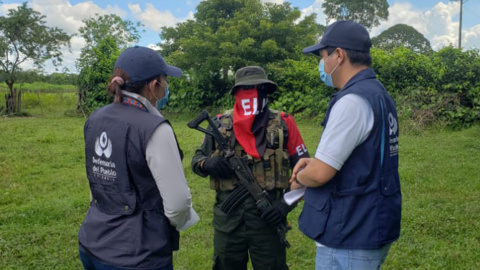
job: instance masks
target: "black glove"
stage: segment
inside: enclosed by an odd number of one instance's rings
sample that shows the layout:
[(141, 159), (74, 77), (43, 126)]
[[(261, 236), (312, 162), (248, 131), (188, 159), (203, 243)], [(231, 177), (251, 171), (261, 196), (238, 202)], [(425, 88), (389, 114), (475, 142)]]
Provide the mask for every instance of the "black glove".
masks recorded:
[(270, 227), (275, 227), (279, 225), (284, 222), (285, 222), (286, 218), (287, 215), (291, 207), (284, 202), (280, 200), (278, 200), (273, 202), (273, 204), (265, 209), (264, 210), (261, 216), (261, 218), (265, 220)]
[(234, 176), (235, 172), (234, 170), (227, 159), (223, 157), (217, 156), (218, 157), (213, 157), (205, 159), (202, 166), (201, 165), (201, 170), (206, 173), (213, 177), (218, 178), (231, 178)]

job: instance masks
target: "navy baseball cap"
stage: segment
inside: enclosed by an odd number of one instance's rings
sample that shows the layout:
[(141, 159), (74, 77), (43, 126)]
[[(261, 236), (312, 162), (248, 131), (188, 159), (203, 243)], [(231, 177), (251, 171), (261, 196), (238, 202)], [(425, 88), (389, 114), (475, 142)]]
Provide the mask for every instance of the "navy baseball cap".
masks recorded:
[(122, 52), (116, 61), (114, 68), (120, 68), (126, 72), (129, 77), (129, 81), (125, 82), (128, 84), (135, 84), (141, 82), (146, 82), (161, 75), (166, 75), (174, 77), (180, 77), (184, 74), (180, 68), (168, 65), (159, 53), (147, 47), (135, 46), (126, 49)]
[(351, 50), (369, 53), (372, 44), (367, 29), (362, 25), (351, 20), (340, 20), (333, 23), (327, 27), (321, 40), (320, 43), (303, 49), (303, 53), (310, 54), (320, 55), (320, 50), (328, 47), (332, 47), (336, 48), (339, 47), (343, 49)]

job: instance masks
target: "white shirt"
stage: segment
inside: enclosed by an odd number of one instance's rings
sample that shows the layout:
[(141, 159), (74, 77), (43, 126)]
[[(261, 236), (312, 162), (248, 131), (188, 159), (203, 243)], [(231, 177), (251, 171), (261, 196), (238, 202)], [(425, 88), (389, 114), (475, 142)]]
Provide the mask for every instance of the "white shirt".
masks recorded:
[[(190, 190), (187, 184), (184, 173), (182, 163), (173, 131), (170, 125), (166, 124), (161, 124), (155, 130), (149, 140), (146, 147), (146, 158), (148, 166), (155, 180), (158, 189), (163, 200), (164, 212), (165, 216), (169, 219), (171, 225), (180, 231), (184, 230), (192, 226), (199, 221), (199, 217), (193, 208)], [(145, 105), (150, 113), (161, 116), (160, 112), (146, 99), (142, 96), (130, 92), (122, 91), (124, 95), (132, 97), (138, 100)]]
[(338, 100), (333, 106), (326, 126), (322, 134), (321, 139), (314, 157), (318, 159), (339, 171), (343, 165), (355, 148), (366, 140), (372, 130), (374, 121), (373, 109), (366, 99), (356, 94), (347, 94)]

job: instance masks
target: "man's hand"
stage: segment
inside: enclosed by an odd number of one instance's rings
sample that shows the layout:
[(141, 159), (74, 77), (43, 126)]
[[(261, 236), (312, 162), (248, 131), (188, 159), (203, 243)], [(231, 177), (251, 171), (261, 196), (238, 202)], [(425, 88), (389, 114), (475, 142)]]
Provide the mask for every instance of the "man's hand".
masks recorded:
[(200, 169), (211, 176), (217, 178), (231, 178), (235, 175), (235, 171), (234, 170), (227, 159), (223, 157), (217, 156), (218, 157), (213, 157), (203, 160), (200, 166)]
[(299, 189), (305, 187), (297, 181), (295, 181), (291, 183), (290, 190), (294, 190)]
[(337, 172), (337, 170), (331, 166), (316, 158), (310, 158), (308, 159), (300, 159), (294, 168), (292, 172), (292, 176), (289, 181), (292, 184), (296, 182), (301, 185), (308, 187), (319, 187), (324, 185), (334, 177)]
[(291, 190), (292, 189), (297, 189), (304, 185), (302, 185), (298, 182), (296, 180), (298, 172), (305, 168), (312, 160), (311, 158), (303, 158), (299, 160), (295, 166), (292, 171), (292, 175), (289, 181), (292, 186)]
[(265, 209), (262, 214), (261, 217), (263, 219), (267, 222), (267, 224), (273, 227), (280, 225), (283, 222), (285, 222), (287, 214), (288, 214), (290, 207), (284, 202), (279, 200), (277, 201), (276, 201), (270, 206)]

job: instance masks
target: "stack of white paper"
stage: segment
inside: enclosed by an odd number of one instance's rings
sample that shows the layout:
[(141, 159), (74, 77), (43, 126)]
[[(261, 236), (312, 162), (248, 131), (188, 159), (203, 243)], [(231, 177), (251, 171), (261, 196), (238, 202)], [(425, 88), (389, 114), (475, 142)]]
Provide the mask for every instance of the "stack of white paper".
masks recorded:
[(290, 205), (299, 200), (303, 197), (304, 193), (305, 193), (306, 187), (304, 187), (302, 188), (290, 191), (284, 194), (284, 199), (287, 204)]

